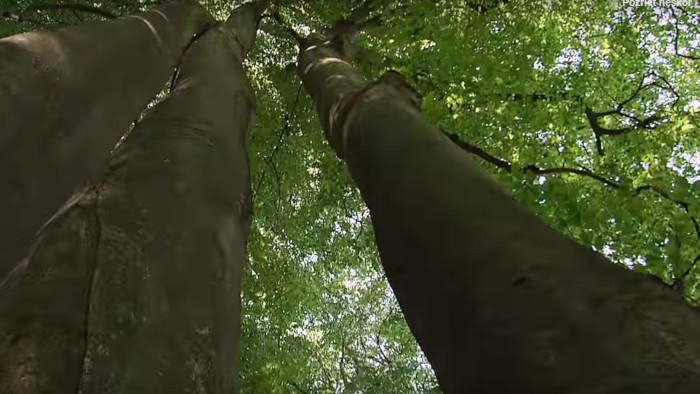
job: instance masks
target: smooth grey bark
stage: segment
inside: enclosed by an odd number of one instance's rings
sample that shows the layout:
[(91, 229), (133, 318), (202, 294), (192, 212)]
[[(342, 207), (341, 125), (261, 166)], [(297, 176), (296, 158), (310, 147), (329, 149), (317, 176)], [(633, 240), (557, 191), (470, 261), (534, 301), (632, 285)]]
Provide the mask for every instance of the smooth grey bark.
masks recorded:
[(513, 393), (526, 394), (697, 393), (700, 386), (700, 316), (682, 297), (656, 279), (621, 268), (600, 255), (557, 232), (518, 203), (469, 156), (423, 119), (416, 105), (414, 91), (394, 72), (369, 85), (343, 58), (332, 37), (316, 37), (302, 41), (298, 64), (303, 83), (315, 102), (327, 138), (338, 155), (344, 159), (370, 211), (382, 264), (409, 326), (434, 369), (441, 388), (447, 393)]
[(192, 36), (214, 20), (197, 2), (190, 0), (170, 0), (148, 12), (107, 21), (96, 22), (52, 31), (26, 33), (0, 39), (0, 170), (0, 279), (25, 257), (34, 235), (61, 203), (101, 171), (109, 153), (146, 105), (164, 87)]
[(114, 154), (106, 177), (69, 200), (39, 234), (29, 258), (0, 285), (0, 393), (237, 393), (240, 310), (240, 288), (252, 205), (245, 143), (253, 121), (254, 96), (241, 62), (254, 43), (258, 19), (267, 2), (257, 2), (238, 7), (227, 21), (210, 29), (186, 51), (173, 92), (147, 115)]

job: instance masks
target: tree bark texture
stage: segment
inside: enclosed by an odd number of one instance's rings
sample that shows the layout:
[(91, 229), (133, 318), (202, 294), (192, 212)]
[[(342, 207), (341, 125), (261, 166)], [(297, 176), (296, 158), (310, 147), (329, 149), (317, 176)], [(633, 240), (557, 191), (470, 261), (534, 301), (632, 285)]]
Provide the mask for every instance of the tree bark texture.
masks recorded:
[(261, 3), (251, 3), (236, 9), (227, 21), (210, 29), (186, 51), (173, 92), (148, 114), (113, 155), (106, 177), (69, 200), (40, 232), (28, 258), (0, 286), (0, 393), (26, 394), (33, 393), (237, 393), (240, 310), (240, 289), (251, 211), (251, 199), (245, 139), (253, 121), (254, 96), (241, 62), (255, 41), (257, 19), (263, 9)]
[(342, 57), (331, 38), (321, 37), (303, 42), (299, 57), (299, 74), (315, 102), (322, 125), (333, 149), (345, 160), (370, 211), (383, 266), (409, 326), (434, 369), (440, 385), (445, 393), (517, 393), (522, 394), (697, 393), (700, 386), (700, 317), (679, 295), (656, 279), (618, 267), (600, 255), (557, 232), (523, 207), (456, 145), (423, 119), (407, 85), (394, 72), (370, 85)]
[(109, 153), (146, 106), (164, 86), (193, 36), (214, 20), (195, 0), (170, 0), (148, 12), (108, 21), (95, 22), (53, 31), (33, 32), (0, 39), (0, 161), (0, 279), (24, 257), (38, 229), (66, 199), (102, 171)]

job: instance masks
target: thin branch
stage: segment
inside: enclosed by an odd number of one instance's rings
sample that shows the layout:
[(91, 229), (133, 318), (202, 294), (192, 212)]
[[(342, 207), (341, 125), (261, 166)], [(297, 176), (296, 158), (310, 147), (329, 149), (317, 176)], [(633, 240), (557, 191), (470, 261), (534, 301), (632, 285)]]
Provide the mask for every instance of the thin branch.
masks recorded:
[(345, 364), (345, 356), (346, 340), (345, 335), (343, 335), (341, 347), (341, 354), (339, 362), (339, 369), (341, 377), (343, 384), (343, 388), (347, 387), (348, 383), (347, 376), (346, 376), (344, 364)]
[(644, 84), (644, 81), (647, 75), (643, 75), (640, 80), (639, 84), (633, 93), (625, 100), (617, 104), (615, 112), (614, 110), (607, 114), (619, 113), (623, 108), (638, 96), (640, 92), (652, 85), (653, 84)]
[(637, 195), (644, 191), (651, 191), (676, 204), (680, 208), (687, 212), (689, 211), (689, 203), (681, 200), (674, 199), (664, 190), (656, 186), (652, 185), (643, 185), (635, 188), (635, 195)]
[[(642, 91), (646, 90), (653, 86), (669, 91), (674, 95), (675, 99), (669, 107), (674, 107), (678, 102), (680, 98), (679, 94), (664, 76), (657, 72), (653, 72), (650, 74), (642, 76), (638, 85), (634, 91), (624, 100), (615, 104), (614, 108), (610, 110), (601, 112), (596, 112), (590, 107), (586, 107), (584, 111), (587, 120), (594, 134), (595, 138), (596, 148), (599, 155), (604, 155), (601, 136), (618, 136), (626, 134), (633, 131), (645, 129), (651, 130), (657, 127), (664, 119), (657, 113), (650, 115), (645, 118), (641, 118), (624, 112), (624, 107), (628, 105), (640, 95)], [(631, 126), (624, 127), (616, 129), (611, 129), (604, 127), (600, 124), (600, 120), (608, 116), (620, 116), (634, 122)], [(652, 75), (657, 78), (652, 83), (644, 84), (645, 77)], [(662, 81), (663, 85), (658, 82), (658, 80)]]
[(538, 93), (537, 92), (529, 94), (514, 93), (500, 94), (496, 94), (505, 100), (520, 101), (530, 101), (534, 102), (539, 101), (549, 101), (549, 102), (561, 100), (568, 100), (581, 103), (583, 99), (580, 95), (571, 94), (565, 91), (565, 92), (556, 93), (552, 94)]
[(655, 76), (664, 83), (665, 87), (659, 85), (656, 81), (652, 83), (657, 86), (657, 87), (671, 91), (671, 93), (675, 96), (675, 100), (674, 101), (671, 105), (671, 107), (675, 107), (675, 106), (678, 102), (680, 99), (680, 95), (670, 82), (660, 73), (654, 73)]
[[(660, 120), (658, 114), (654, 114), (644, 119), (640, 119), (625, 114), (618, 110), (608, 111), (601, 113), (595, 113), (589, 106), (585, 110), (586, 117), (596, 137), (598, 145), (600, 145), (599, 140), (602, 135), (613, 136), (619, 136), (640, 129), (652, 129), (657, 126), (652, 125)], [(613, 114), (618, 115), (633, 119), (637, 123), (633, 126), (630, 126), (618, 129), (609, 129), (600, 125), (599, 120), (603, 117), (608, 116)], [(603, 156), (602, 146), (598, 146), (598, 153)]]
[(357, 241), (361, 235), (362, 235), (365, 223), (365, 219), (364, 214), (362, 218), (360, 221), (359, 226), (359, 230), (355, 236), (353, 240), (353, 242)]
[(287, 384), (288, 384), (294, 388), (294, 389), (300, 393), (305, 394), (312, 394), (308, 391), (303, 389), (301, 386), (294, 382), (290, 380), (287, 380)]
[(271, 154), (266, 161), (266, 163), (262, 171), (259, 179), (253, 191), (253, 197), (254, 199), (265, 177), (269, 164), (273, 161), (275, 156), (277, 152), (281, 146), (281, 142), (288, 131), (290, 127), (290, 122), (295, 113), (297, 105), (299, 101), (300, 95), (302, 88), (302, 84), (300, 84), (293, 104), (290, 110), (285, 114), (283, 127), (279, 134), (276, 146), (274, 148)]
[(275, 203), (276, 208), (275, 219), (275, 223), (278, 219), (278, 214), (280, 210), (279, 207), (280, 202), (282, 199), (281, 178), (276, 162), (271, 160), (267, 163), (270, 163), (275, 177), (275, 181), (277, 188), (277, 197)]
[(679, 19), (674, 10), (674, 7), (671, 7), (671, 13), (674, 18), (674, 24), (675, 32), (673, 44), (674, 48), (674, 54), (680, 57), (691, 60), (699, 60), (700, 56), (696, 56), (683, 54), (679, 53), (679, 40), (680, 32), (679, 23)]
[(290, 26), (286, 23), (279, 12), (275, 10), (275, 12), (271, 14), (267, 14), (267, 17), (269, 17), (276, 21), (279, 25), (284, 31), (295, 39), (295, 41), (299, 42), (303, 41), (304, 37), (297, 32)]
[(695, 267), (700, 259), (700, 254), (698, 254), (693, 261), (689, 267), (685, 270), (683, 274), (678, 277), (671, 285), (671, 287), (675, 289), (678, 288), (683, 281)]
[(384, 352), (382, 348), (381, 341), (379, 335), (381, 334), (377, 333), (375, 336), (375, 342), (377, 345), (378, 352), (386, 366), (390, 368), (392, 367), (392, 362)]
[[(596, 180), (603, 183), (607, 186), (614, 188), (620, 188), (620, 184), (605, 178), (586, 169), (580, 168), (557, 167), (549, 168), (542, 168), (532, 163), (521, 168), (522, 172), (529, 172), (535, 174), (548, 174), (567, 173), (576, 174)], [(441, 130), (445, 135), (457, 145), (468, 152), (476, 155), (499, 168), (508, 172), (512, 172), (513, 168), (511, 163), (490, 154), (484, 150), (461, 139), (456, 134)]]
[[(642, 118), (626, 112), (624, 108), (634, 101), (644, 91), (654, 87), (670, 92), (675, 99), (670, 104), (671, 109), (680, 101), (680, 95), (670, 82), (660, 72), (654, 71), (643, 76), (632, 93), (619, 102), (603, 88), (604, 92), (610, 97), (614, 104), (613, 108), (605, 111), (597, 112), (588, 106), (584, 106), (584, 113), (595, 137), (596, 149), (599, 155), (603, 155), (602, 136), (618, 136), (641, 129), (652, 130), (665, 121), (658, 112)], [(566, 92), (548, 94), (535, 92), (527, 94), (515, 93), (496, 94), (502, 101), (528, 101), (535, 102), (542, 101), (551, 102), (561, 100), (566, 100), (584, 104), (584, 98), (578, 95)], [(632, 125), (616, 129), (607, 128), (601, 125), (601, 120), (609, 116), (615, 116), (625, 118), (631, 121)], [(649, 76), (655, 76), (655, 81), (644, 84), (645, 79)]]
[[(536, 174), (551, 174), (568, 173), (580, 175), (600, 182), (609, 187), (616, 189), (622, 188), (622, 183), (613, 181), (582, 167), (578, 168), (559, 167), (545, 168), (540, 167), (534, 164), (529, 164), (521, 167), (521, 171)], [(442, 133), (462, 149), (481, 158), (486, 161), (507, 172), (513, 172), (512, 164), (507, 161), (492, 155), (484, 150), (461, 139), (457, 134), (441, 129)], [(690, 203), (682, 200), (675, 199), (667, 192), (657, 186), (651, 185), (643, 185), (632, 190), (635, 196), (645, 191), (650, 191), (673, 203), (689, 214)], [(693, 217), (692, 219), (694, 223), (699, 240), (700, 238), (700, 223)]]
[[(606, 186), (615, 189), (620, 189), (624, 186), (619, 182), (613, 181), (595, 173), (585, 167), (577, 168), (558, 167), (548, 168), (543, 168), (533, 164), (529, 164), (521, 168), (521, 171), (536, 174), (553, 174), (568, 173), (575, 174), (593, 179), (602, 183)], [(507, 161), (494, 156), (484, 150), (461, 139), (457, 134), (441, 129), (442, 133), (462, 149), (481, 158), (487, 162), (507, 172), (513, 172), (513, 165)], [(668, 192), (655, 185), (643, 185), (633, 189), (633, 195), (637, 196), (643, 192), (647, 191), (652, 192), (665, 199), (675, 204), (678, 208), (682, 209), (685, 213), (690, 214), (690, 203), (686, 201), (673, 198)], [(695, 216), (688, 216), (693, 224), (697, 238), (700, 240), (700, 222)], [(689, 271), (697, 264), (699, 256), (693, 262), (687, 271)], [(687, 272), (675, 281), (676, 282), (686, 276)]]

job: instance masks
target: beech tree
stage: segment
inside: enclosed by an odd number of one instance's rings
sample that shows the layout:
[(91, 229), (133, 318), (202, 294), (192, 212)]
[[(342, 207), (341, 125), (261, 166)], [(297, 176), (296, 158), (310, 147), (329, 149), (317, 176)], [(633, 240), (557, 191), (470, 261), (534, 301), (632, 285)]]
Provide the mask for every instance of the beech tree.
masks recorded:
[(240, 286), (251, 212), (250, 191), (245, 148), (246, 136), (252, 124), (254, 97), (241, 63), (255, 41), (257, 19), (267, 5), (265, 0), (238, 7), (225, 22), (214, 26), (186, 50), (170, 94), (150, 112), (112, 156), (106, 176), (69, 200), (43, 229), (23, 265), (4, 280), (0, 292), (0, 384), (14, 393), (66, 392), (236, 392), (240, 314)]
[(214, 20), (198, 3), (191, 1), (167, 1), (151, 11), (106, 22), (88, 23), (65, 29), (19, 34), (0, 40), (0, 77), (2, 84), (0, 91), (0, 177), (0, 224), (0, 277), (23, 259), (36, 231), (73, 192), (101, 170), (108, 155), (125, 131), (171, 75), (191, 37)]
[(436, 373), (440, 386), (445, 392), (516, 393), (564, 393), (589, 392), (614, 393), (692, 393), (700, 383), (700, 345), (695, 334), (700, 331), (700, 315), (687, 304), (682, 296), (656, 279), (613, 265), (600, 254), (571, 240), (551, 228), (519, 204), (450, 139), (421, 118), (418, 93), (397, 73), (387, 73), (375, 83), (368, 83), (345, 60), (343, 37), (329, 35), (300, 40), (299, 75), (313, 98), (331, 148), (346, 162), (370, 211), (382, 265), (408, 323)]
[[(606, 2), (446, 1), (330, 2), (300, 0), (281, 3), (262, 16), (260, 37), (245, 66), (258, 98), (259, 115), (249, 139), (252, 192), (255, 206), (242, 291), (240, 380), (242, 392), (440, 392), (431, 363), (445, 392), (477, 391), (572, 392), (580, 391), (689, 392), (697, 378), (697, 347), (688, 333), (696, 326), (695, 312), (682, 301), (697, 305), (698, 222), (697, 149), (698, 74), (696, 65), (697, 13), (686, 7), (635, 7)], [(150, 5), (107, 0), (98, 5), (79, 2), (58, 8), (28, 1), (0, 7), (11, 12), (2, 34), (132, 13)], [(224, 18), (230, 4), (212, 0), (202, 3), (218, 19)], [(389, 69), (399, 71), (370, 84)]]

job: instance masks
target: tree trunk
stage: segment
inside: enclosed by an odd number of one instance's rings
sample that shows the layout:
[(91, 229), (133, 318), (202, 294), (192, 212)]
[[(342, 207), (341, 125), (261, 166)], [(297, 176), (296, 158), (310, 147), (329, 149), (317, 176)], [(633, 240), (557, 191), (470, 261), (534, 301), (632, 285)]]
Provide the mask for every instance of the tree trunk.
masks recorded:
[(0, 393), (232, 393), (237, 391), (238, 342), (240, 318), (240, 286), (251, 212), (251, 200), (245, 141), (253, 120), (254, 95), (242, 67), (242, 60), (254, 43), (257, 19), (264, 7), (260, 2), (238, 7), (226, 23), (212, 28), (191, 46), (184, 57), (176, 84), (170, 95), (153, 109), (114, 154), (106, 177), (66, 203), (39, 234), (27, 260), (0, 285)]
[(411, 89), (393, 72), (373, 84), (367, 84), (333, 47), (334, 40), (311, 39), (301, 46), (298, 72), (315, 102), (330, 145), (346, 162), (370, 211), (382, 263), (408, 324), (435, 371), (440, 385), (446, 393), (572, 393), (696, 393), (700, 384), (700, 317), (679, 295), (654, 278), (618, 267), (596, 253), (557, 232), (519, 204), (465, 153), (423, 119), (410, 97)]
[(0, 279), (25, 256), (34, 235), (62, 202), (100, 172), (110, 151), (145, 107), (163, 87), (193, 35), (214, 20), (198, 3), (188, 0), (166, 2), (149, 12), (108, 21), (90, 23), (64, 29), (15, 35), (0, 40), (0, 168)]

